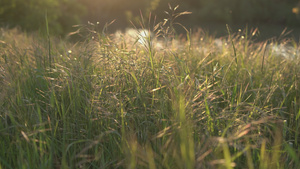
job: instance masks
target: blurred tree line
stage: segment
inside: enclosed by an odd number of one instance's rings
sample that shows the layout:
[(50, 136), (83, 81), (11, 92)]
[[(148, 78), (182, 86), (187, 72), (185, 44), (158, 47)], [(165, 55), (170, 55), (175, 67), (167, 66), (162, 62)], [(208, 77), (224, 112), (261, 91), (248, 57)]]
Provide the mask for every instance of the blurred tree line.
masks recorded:
[(54, 33), (62, 34), (70, 30), (71, 26), (72, 25), (80, 22), (82, 14), (86, 13), (86, 8), (79, 4), (77, 0), (0, 0), (0, 26), (16, 27), (16, 26), (20, 27), (24, 30), (31, 31), (35, 31), (46, 32), (46, 15), (49, 23), (50, 30)]
[(167, 17), (164, 11), (168, 9), (168, 3), (174, 5), (180, 5), (179, 11), (189, 11), (193, 14), (184, 17), (178, 22), (187, 23), (192, 23), (195, 25), (202, 22), (240, 23), (272, 23), (293, 26), (300, 26), (300, 22), (296, 13), (295, 8), (300, 0), (183, 0), (107, 0), (0, 0), (0, 25), (11, 27), (19, 26), (25, 30), (31, 31), (31, 30), (44, 32), (46, 30), (45, 25), (45, 20), (46, 12), (50, 29), (52, 33), (60, 34), (64, 34), (72, 30), (72, 25), (82, 23), (87, 23), (87, 21), (98, 22), (103, 25), (115, 19), (117, 20), (112, 26), (116, 28), (122, 28), (130, 25), (129, 20), (135, 21), (140, 15), (140, 10), (145, 18), (152, 12), (159, 18)]
[[(194, 15), (191, 19), (192, 22), (203, 21), (214, 21), (228, 23), (269, 23), (286, 25), (293, 26), (299, 26), (300, 23), (295, 14), (293, 14), (292, 10), (297, 4), (300, 0), (189, 0), (181, 4), (185, 9), (189, 9)], [(180, 0), (174, 0), (176, 4), (176, 1), (180, 3)]]

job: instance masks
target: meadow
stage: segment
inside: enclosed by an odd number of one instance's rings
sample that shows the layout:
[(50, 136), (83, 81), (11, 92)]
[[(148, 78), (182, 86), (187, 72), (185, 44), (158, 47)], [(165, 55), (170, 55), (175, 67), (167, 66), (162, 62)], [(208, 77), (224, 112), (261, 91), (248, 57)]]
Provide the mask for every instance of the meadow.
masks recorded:
[[(113, 168), (186, 169), (227, 168), (295, 169), (300, 166), (299, 160), (300, 152), (299, 130), (300, 124), (300, 70), (299, 43), (282, 35), (276, 38), (258, 42), (254, 41), (258, 33), (257, 29), (247, 29), (234, 32), (228, 26), (228, 35), (217, 39), (201, 30), (193, 31), (186, 29), (186, 34), (178, 35), (173, 28), (173, 17), (152, 26), (147, 21), (141, 20), (140, 29), (134, 29), (138, 37), (123, 31), (112, 34), (106, 32), (106, 27), (101, 29), (94, 23), (78, 27), (76, 34), (80, 34), (82, 39), (76, 42), (61, 39), (57, 37), (34, 34), (27, 34), (17, 29), (1, 29), (0, 36), (0, 169), (33, 168)], [(145, 35), (144, 29), (153, 32)]]

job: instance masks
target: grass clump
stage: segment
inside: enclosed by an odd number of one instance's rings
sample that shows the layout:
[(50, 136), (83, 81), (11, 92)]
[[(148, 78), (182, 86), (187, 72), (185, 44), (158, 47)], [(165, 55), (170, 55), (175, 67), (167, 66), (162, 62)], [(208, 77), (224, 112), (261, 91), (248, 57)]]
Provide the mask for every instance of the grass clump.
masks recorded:
[[(227, 37), (216, 39), (201, 31), (195, 32), (187, 31), (187, 37), (175, 36), (174, 32), (162, 34), (172, 28), (167, 20), (153, 27), (154, 37), (146, 37), (147, 44), (140, 44), (136, 41), (128, 41), (126, 33), (116, 36), (92, 30), (85, 40), (75, 44), (52, 38), (50, 53), (48, 47), (48, 40), (42, 39), (13, 30), (1, 29), (0, 40), (0, 92), (0, 168), (175, 168), (297, 168), (299, 164), (299, 118), (300, 114), (299, 103), (299, 46), (296, 42), (287, 40), (279, 41), (272, 40), (257, 43), (252, 40), (256, 30), (232, 33)], [(273, 51), (279, 43), (289, 47), (289, 59)], [(50, 69), (48, 55), (52, 56), (52, 64)], [(90, 24), (89, 30), (98, 25)]]

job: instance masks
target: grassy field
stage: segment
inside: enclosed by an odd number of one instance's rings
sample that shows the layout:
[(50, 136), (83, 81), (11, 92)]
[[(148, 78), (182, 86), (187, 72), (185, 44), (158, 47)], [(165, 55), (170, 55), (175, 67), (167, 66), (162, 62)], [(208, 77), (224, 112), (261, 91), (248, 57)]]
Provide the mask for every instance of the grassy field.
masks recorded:
[(118, 168), (181, 169), (230, 168), (269, 169), (284, 168), (295, 169), (300, 166), (299, 160), (300, 152), (300, 118), (300, 69), (299, 44), (291, 40), (282, 38), (278, 41), (271, 39), (264, 42), (255, 43), (252, 39), (256, 37), (256, 30), (242, 30), (235, 33), (228, 30), (228, 36), (217, 39), (200, 30), (196, 32), (187, 31), (183, 36), (176, 35), (172, 30), (172, 20), (166, 20), (165, 24), (161, 23), (155, 28), (150, 27), (154, 34), (143, 39), (145, 43), (122, 32), (110, 35), (103, 30), (99, 31), (96, 23), (80, 27), (85, 40), (74, 43), (54, 37), (43, 38), (42, 36), (25, 34), (15, 29), (11, 30), (1, 29), (0, 38), (0, 169), (33, 168), (41, 169), (56, 168)]

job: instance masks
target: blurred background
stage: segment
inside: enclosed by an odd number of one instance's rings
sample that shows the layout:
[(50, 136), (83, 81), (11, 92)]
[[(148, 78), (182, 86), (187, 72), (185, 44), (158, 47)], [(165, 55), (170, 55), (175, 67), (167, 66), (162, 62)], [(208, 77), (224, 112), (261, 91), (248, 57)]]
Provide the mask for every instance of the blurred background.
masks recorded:
[(160, 21), (168, 15), (164, 12), (169, 10), (168, 4), (174, 7), (179, 4), (178, 12), (189, 11), (193, 14), (180, 17), (177, 21), (184, 25), (189, 29), (195, 29), (199, 26), (206, 31), (217, 36), (221, 36), (227, 33), (225, 24), (229, 24), (233, 31), (240, 29), (245, 29), (246, 25), (250, 28), (258, 27), (262, 35), (267, 38), (280, 34), (286, 27), (294, 32), (288, 35), (292, 37), (296, 40), (299, 40), (300, 26), (299, 0), (0, 0), (0, 26), (9, 28), (18, 27), (27, 32), (33, 31), (44, 32), (46, 31), (45, 17), (47, 12), (48, 21), (51, 34), (63, 36), (70, 32), (75, 30), (71, 25), (85, 24), (89, 21), (93, 23), (99, 22), (99, 26), (102, 27), (107, 23), (116, 20), (108, 29), (112, 32), (116, 30), (132, 26), (131, 21), (139, 27), (137, 20), (141, 17), (140, 10), (144, 18), (148, 18), (149, 14), (157, 16), (157, 21)]

